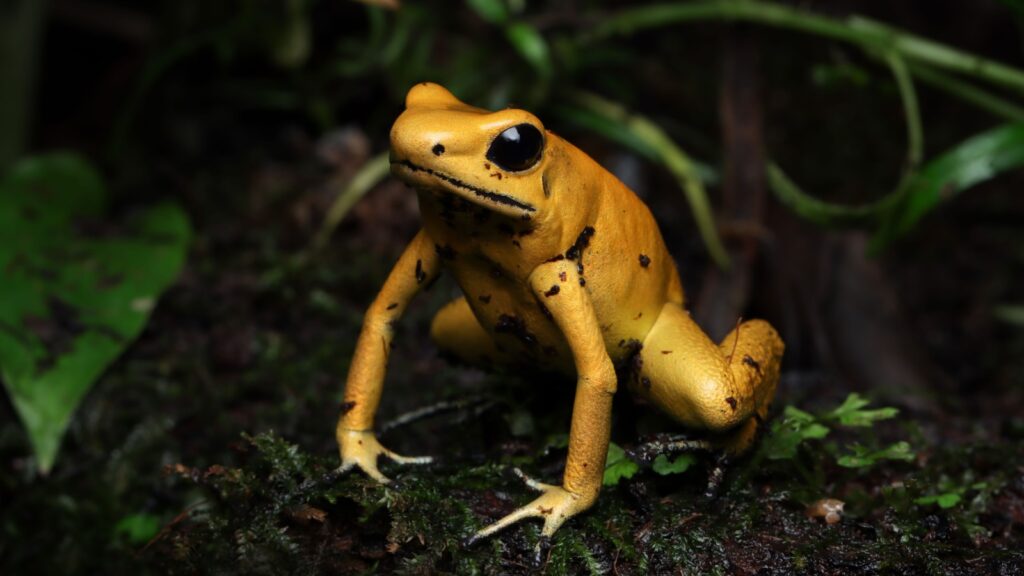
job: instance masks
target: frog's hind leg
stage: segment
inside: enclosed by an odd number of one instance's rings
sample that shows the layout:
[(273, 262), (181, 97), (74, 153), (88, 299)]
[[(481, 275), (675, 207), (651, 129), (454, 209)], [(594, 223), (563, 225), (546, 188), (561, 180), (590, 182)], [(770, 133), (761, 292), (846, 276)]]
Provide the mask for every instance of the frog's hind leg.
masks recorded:
[(637, 362), (638, 370), (630, 384), (634, 391), (686, 426), (712, 431), (714, 444), (732, 454), (742, 453), (753, 443), (760, 423), (765, 419), (779, 379), (779, 367), (784, 349), (784, 344), (775, 330), (764, 320), (753, 320), (741, 323), (716, 346), (679, 304), (667, 303), (644, 341)]
[(504, 355), (498, 349), (492, 337), (480, 324), (465, 298), (461, 297), (446, 304), (433, 318), (430, 331), (431, 338), (443, 353), (466, 363), (478, 366), (489, 366), (503, 361)]

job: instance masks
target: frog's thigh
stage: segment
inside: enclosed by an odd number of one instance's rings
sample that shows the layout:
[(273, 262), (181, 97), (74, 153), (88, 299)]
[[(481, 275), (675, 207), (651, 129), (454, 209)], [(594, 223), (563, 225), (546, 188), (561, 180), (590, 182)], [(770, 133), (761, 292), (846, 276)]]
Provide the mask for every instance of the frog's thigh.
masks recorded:
[(644, 342), (640, 353), (639, 374), (630, 384), (635, 391), (684, 425), (725, 433), (721, 445), (731, 452), (743, 452), (752, 441), (759, 421), (765, 418), (779, 379), (779, 366), (785, 345), (770, 324), (762, 320), (750, 320), (739, 325), (716, 346), (679, 304), (667, 303)]
[(488, 365), (502, 360), (502, 355), (496, 348), (493, 338), (484, 329), (476, 318), (466, 300), (464, 296), (448, 303), (437, 313), (432, 321), (430, 332), (433, 340), (442, 351), (470, 364), (481, 365)]

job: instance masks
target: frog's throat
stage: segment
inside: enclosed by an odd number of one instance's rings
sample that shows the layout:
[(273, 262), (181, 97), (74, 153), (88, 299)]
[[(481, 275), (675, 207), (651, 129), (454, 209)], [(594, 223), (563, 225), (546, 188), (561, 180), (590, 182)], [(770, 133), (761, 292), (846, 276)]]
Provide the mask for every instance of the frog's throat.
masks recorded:
[(398, 165), (415, 172), (423, 172), (454, 187), (472, 192), (477, 196), (498, 204), (521, 209), (527, 212), (535, 212), (536, 208), (532, 205), (517, 199), (511, 196), (488, 190), (471, 185), (448, 175), (429, 168), (419, 166), (407, 160), (391, 160), (391, 166)]

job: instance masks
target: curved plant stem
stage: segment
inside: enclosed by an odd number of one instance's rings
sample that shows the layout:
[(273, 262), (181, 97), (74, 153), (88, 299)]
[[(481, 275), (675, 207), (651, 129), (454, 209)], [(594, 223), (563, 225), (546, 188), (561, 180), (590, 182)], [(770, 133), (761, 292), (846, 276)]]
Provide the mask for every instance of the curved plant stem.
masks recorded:
[(889, 52), (885, 58), (896, 81), (904, 111), (907, 133), (908, 159), (907, 174), (912, 173), (920, 164), (923, 158), (923, 132), (919, 106), (914, 85), (903, 59), (896, 52)]
[(780, 202), (801, 217), (822, 226), (835, 227), (865, 226), (874, 224), (880, 214), (890, 209), (899, 201), (900, 191), (893, 192), (879, 200), (867, 204), (850, 206), (831, 203), (820, 200), (806, 193), (789, 178), (782, 168), (770, 160), (765, 168), (769, 186)]
[(349, 181), (335, 199), (330, 208), (320, 229), (310, 245), (311, 251), (318, 251), (326, 245), (334, 231), (358, 200), (388, 175), (390, 165), (388, 152), (384, 152), (370, 159)]
[(863, 48), (879, 50), (883, 53), (894, 52), (907, 59), (981, 78), (987, 81), (1024, 92), (1024, 71), (926, 39), (860, 16), (851, 16), (842, 20), (817, 15), (807, 11), (764, 1), (744, 0), (706, 0), (692, 2), (652, 5), (625, 10), (611, 16), (583, 38), (591, 40), (617, 35), (630, 34), (639, 30), (686, 22), (710, 20), (742, 21), (795, 30), (856, 44)]
[(924, 64), (909, 62), (907, 66), (913, 76), (918, 80), (932, 87), (989, 112), (1004, 119), (1017, 122), (1024, 121), (1024, 108), (992, 94), (954, 76), (944, 73)]

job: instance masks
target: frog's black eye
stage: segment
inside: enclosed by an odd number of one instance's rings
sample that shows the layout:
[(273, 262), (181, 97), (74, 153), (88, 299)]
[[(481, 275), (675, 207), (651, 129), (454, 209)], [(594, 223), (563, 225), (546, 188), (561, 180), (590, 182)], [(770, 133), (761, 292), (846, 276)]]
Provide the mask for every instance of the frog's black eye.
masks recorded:
[(534, 165), (539, 161), (543, 147), (543, 136), (537, 128), (529, 124), (524, 123), (508, 128), (499, 134), (487, 151), (486, 158), (505, 170), (514, 172), (526, 170)]

